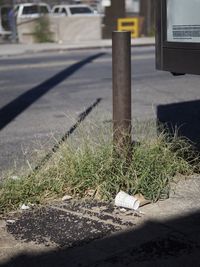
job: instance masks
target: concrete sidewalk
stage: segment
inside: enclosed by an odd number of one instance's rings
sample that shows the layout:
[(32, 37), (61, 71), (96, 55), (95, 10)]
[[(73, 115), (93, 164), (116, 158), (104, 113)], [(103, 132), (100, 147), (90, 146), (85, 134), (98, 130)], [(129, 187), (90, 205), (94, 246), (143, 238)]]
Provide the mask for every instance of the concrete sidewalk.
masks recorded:
[[(97, 41), (99, 40), (95, 41), (85, 41), (67, 44), (50, 43), (30, 44), (10, 44), (0, 43), (0, 57), (6, 56), (17, 55), (28, 53), (34, 53), (45, 52), (71, 50), (88, 49), (92, 49), (99, 48), (97, 49), (111, 48), (112, 44), (112, 40), (103, 40)], [(140, 38), (132, 39), (131, 41), (131, 45), (134, 46), (142, 46), (155, 45), (155, 38), (151, 37), (151, 38), (146, 37), (144, 38)]]
[(32, 211), (23, 212), (17, 215), (13, 215), (0, 221), (0, 267), (20, 266), (41, 267), (74, 266), (93, 266), (100, 267), (111, 266), (115, 267), (124, 266), (167, 266), (200, 266), (200, 260), (199, 256), (200, 248), (200, 176), (183, 179), (174, 188), (169, 199), (145, 206), (140, 208), (140, 213), (136, 213), (130, 210), (124, 211), (114, 207), (112, 202), (108, 205), (104, 203), (72, 200), (61, 202), (57, 202)]

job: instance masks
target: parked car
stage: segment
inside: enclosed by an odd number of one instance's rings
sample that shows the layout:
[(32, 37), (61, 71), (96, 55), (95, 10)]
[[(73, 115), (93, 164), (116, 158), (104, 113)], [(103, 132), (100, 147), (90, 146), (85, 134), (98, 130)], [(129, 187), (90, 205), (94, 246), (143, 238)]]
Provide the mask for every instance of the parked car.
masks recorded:
[(75, 16), (79, 15), (88, 16), (95, 15), (98, 13), (90, 7), (91, 6), (79, 4), (77, 5), (57, 5), (53, 6), (52, 10), (52, 14), (54, 15), (69, 16)]
[(38, 4), (32, 3), (25, 3), (21, 4), (17, 4), (14, 9), (15, 15), (17, 19), (20, 18), (36, 18), (42, 15), (45, 15), (51, 13), (51, 10), (49, 5), (45, 3), (36, 3)]

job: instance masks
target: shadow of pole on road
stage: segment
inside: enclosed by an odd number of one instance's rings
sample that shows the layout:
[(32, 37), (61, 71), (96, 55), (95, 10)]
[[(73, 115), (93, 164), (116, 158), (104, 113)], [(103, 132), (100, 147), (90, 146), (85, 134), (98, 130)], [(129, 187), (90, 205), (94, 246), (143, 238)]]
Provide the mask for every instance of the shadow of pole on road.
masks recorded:
[(1, 130), (5, 127), (14, 119), (24, 111), (32, 104), (45, 94), (74, 73), (87, 64), (100, 57), (104, 55), (106, 53), (99, 53), (94, 55), (93, 55), (63, 70), (49, 79), (45, 81), (37, 86), (32, 88), (15, 99), (0, 109), (0, 130)]

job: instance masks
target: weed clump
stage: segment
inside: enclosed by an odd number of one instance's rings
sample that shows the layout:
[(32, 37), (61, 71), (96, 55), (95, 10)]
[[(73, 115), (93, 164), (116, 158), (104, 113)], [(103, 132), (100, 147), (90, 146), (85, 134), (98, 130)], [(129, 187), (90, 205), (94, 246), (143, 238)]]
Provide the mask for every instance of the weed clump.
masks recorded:
[(132, 147), (129, 164), (124, 156), (116, 157), (113, 152), (112, 134), (101, 134), (101, 138), (97, 138), (97, 134), (90, 130), (90, 134), (80, 134), (64, 143), (60, 148), (47, 163), (43, 165), (41, 169), (17, 180), (13, 180), (8, 178), (0, 185), (0, 211), (3, 212), (16, 208), (23, 203), (35, 203), (40, 204), (55, 198), (61, 197), (66, 194), (69, 194), (80, 197), (91, 197), (103, 200), (112, 200), (121, 189), (130, 194), (141, 193), (148, 199), (155, 201), (161, 198), (167, 198), (170, 190), (170, 183), (177, 174), (189, 175), (194, 172), (194, 167), (189, 159), (184, 157), (191, 149), (191, 145), (186, 141), (175, 137), (167, 141), (166, 135), (160, 133), (160, 136), (149, 139), (142, 139)]
[(33, 35), (36, 42), (41, 43), (48, 42), (52, 42), (52, 34), (50, 30), (50, 24), (49, 20), (47, 16), (40, 16), (35, 23)]

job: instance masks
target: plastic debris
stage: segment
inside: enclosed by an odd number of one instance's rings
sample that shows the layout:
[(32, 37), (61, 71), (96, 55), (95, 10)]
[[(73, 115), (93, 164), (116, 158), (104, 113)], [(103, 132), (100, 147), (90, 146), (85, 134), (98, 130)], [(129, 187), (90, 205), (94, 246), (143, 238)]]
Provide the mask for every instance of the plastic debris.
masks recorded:
[(137, 210), (139, 208), (140, 202), (137, 198), (130, 195), (122, 191), (121, 191), (116, 195), (115, 200), (115, 205), (119, 207), (130, 209)]
[(10, 179), (15, 180), (20, 180), (20, 177), (16, 175), (14, 175), (10, 177), (12, 178)]
[(143, 206), (151, 203), (151, 201), (146, 199), (145, 198), (142, 194), (137, 194), (133, 197), (136, 197), (140, 202), (140, 206), (138, 207), (142, 207)]
[(121, 208), (120, 211), (121, 212), (125, 213), (127, 210), (125, 208)]
[(68, 195), (66, 195), (62, 197), (62, 201), (66, 201), (72, 199), (72, 196)]
[(15, 220), (10, 219), (5, 222), (12, 224), (15, 223)]
[(23, 204), (20, 206), (21, 211), (22, 210), (26, 210), (30, 209), (30, 206)]
[(89, 189), (85, 191), (85, 195), (91, 197), (93, 197), (94, 196), (96, 191), (93, 189)]

